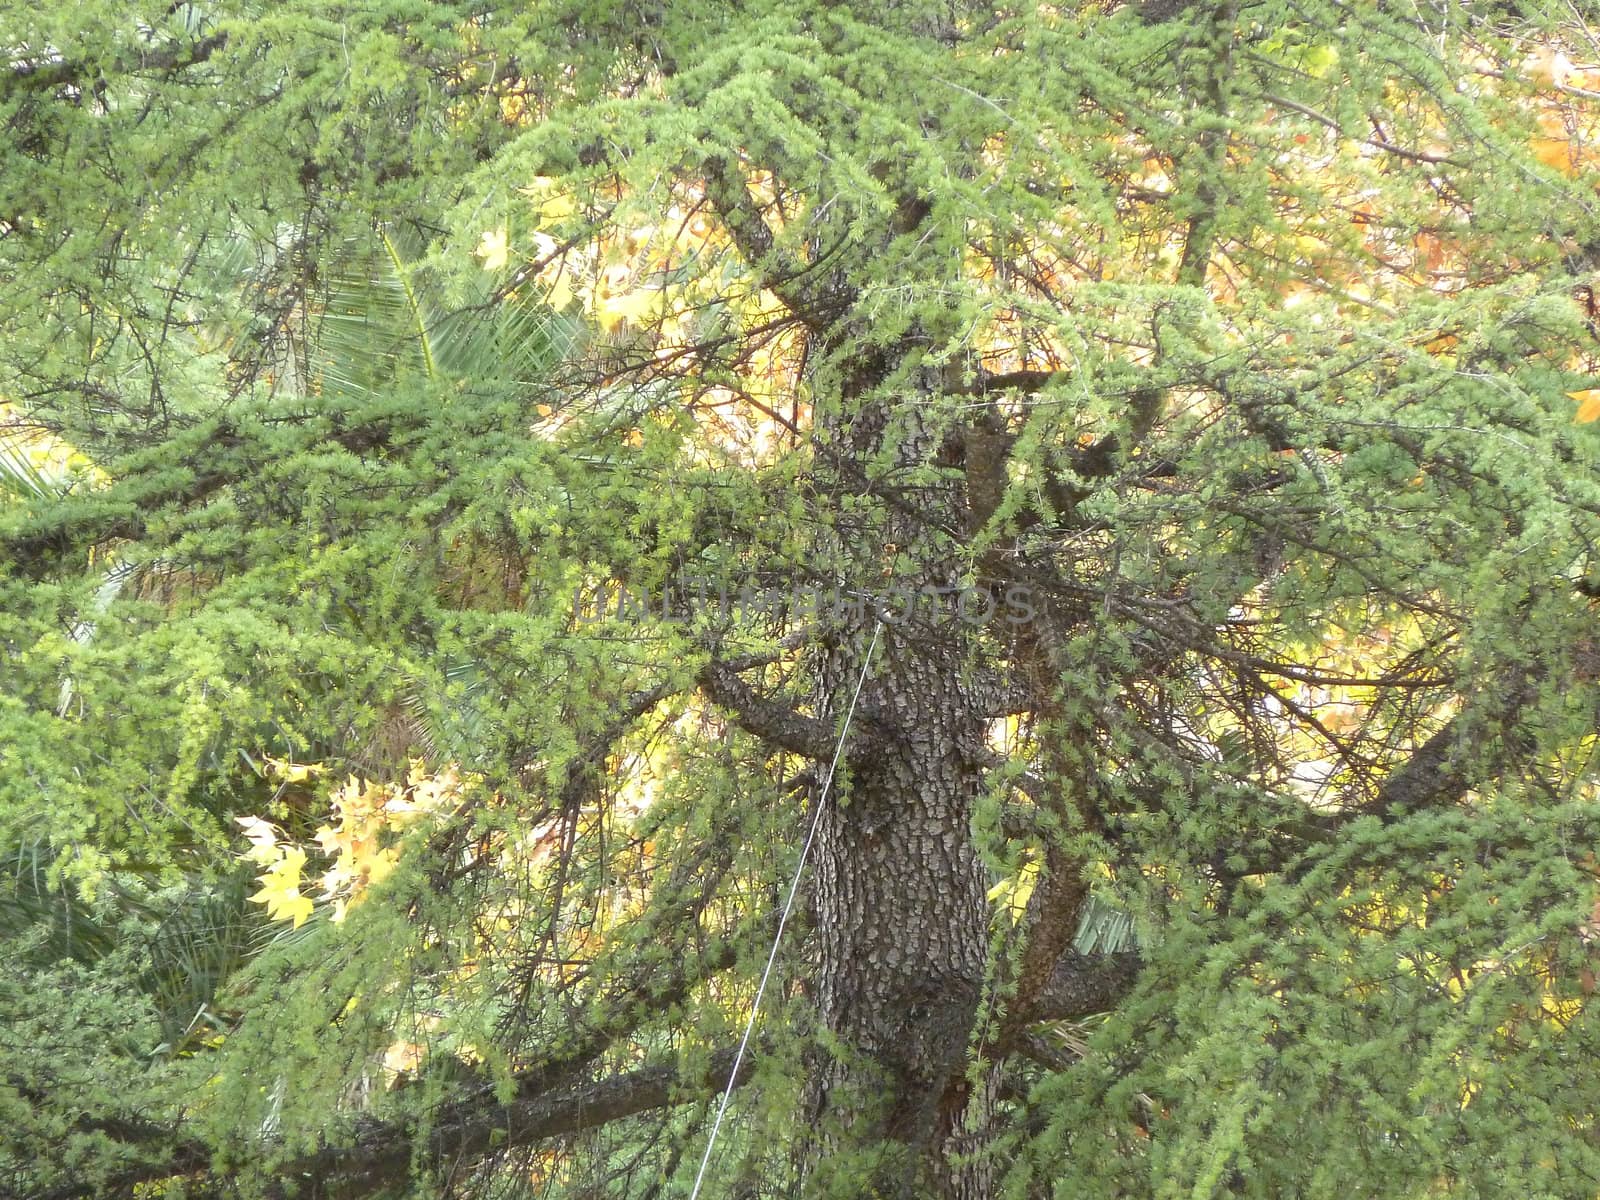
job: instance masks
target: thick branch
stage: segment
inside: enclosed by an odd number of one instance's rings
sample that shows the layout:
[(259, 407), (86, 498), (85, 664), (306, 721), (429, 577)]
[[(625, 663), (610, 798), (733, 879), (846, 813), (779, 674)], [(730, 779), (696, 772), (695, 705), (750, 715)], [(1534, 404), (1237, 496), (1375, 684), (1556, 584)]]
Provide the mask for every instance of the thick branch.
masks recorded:
[(185, 68), (203, 63), (227, 44), (228, 34), (219, 32), (190, 44), (142, 51), (104, 66), (66, 59), (52, 62), (25, 62), (13, 66), (0, 77), (0, 95), (18, 91), (46, 91), (69, 84), (81, 86), (87, 79), (103, 77), (109, 72), (124, 74), (142, 71), (160, 71)]
[[(470, 1167), (492, 1151), (521, 1148), (551, 1138), (579, 1133), (631, 1116), (704, 1097), (727, 1085), (736, 1053), (730, 1048), (713, 1053), (705, 1067), (684, 1078), (676, 1063), (660, 1063), (530, 1096), (522, 1086), (510, 1103), (500, 1104), (490, 1087), (446, 1106), (435, 1116), (422, 1149), (423, 1160), (448, 1163), (452, 1175)], [(264, 1195), (275, 1197), (334, 1194), (347, 1198), (362, 1196), (405, 1182), (417, 1151), (413, 1130), (401, 1121), (368, 1124), (351, 1145), (327, 1147), (278, 1166)], [(209, 1147), (189, 1141), (167, 1163), (133, 1168), (97, 1185), (73, 1183), (43, 1194), (39, 1200), (72, 1200), (127, 1191), (141, 1184), (184, 1176), (200, 1176), (195, 1194), (233, 1194), (220, 1178), (206, 1179), (212, 1159)], [(734, 1080), (737, 1086), (747, 1081), (754, 1067), (748, 1055)]]
[(775, 295), (801, 322), (814, 331), (820, 331), (826, 320), (820, 295), (800, 281), (808, 269), (807, 265), (777, 250), (774, 234), (755, 206), (742, 173), (728, 157), (719, 156), (709, 159), (703, 166), (706, 195), (717, 212), (739, 253), (757, 274), (761, 286)]
[(1052, 987), (1077, 930), (1088, 892), (1082, 864), (1069, 856), (1060, 846), (1050, 843), (1045, 846), (1042, 876), (1037, 882), (1024, 915), (1025, 943), (1017, 970), (1017, 989), (1006, 1024), (1008, 1030), (1026, 1022), (1028, 1014), (1036, 1008), (1042, 996)]
[(1372, 814), (1390, 820), (1435, 805), (1458, 800), (1471, 786), (1469, 767), (1474, 758), (1471, 734), (1476, 723), (1467, 719), (1467, 714), (1461, 713), (1453, 717), (1413, 752), (1406, 761), (1387, 776), (1372, 800), (1350, 811), (1354, 814)]
[(814, 759), (827, 759), (833, 754), (836, 737), (835, 730), (824, 722), (797, 712), (784, 704), (761, 696), (747, 684), (726, 663), (712, 662), (701, 671), (700, 681), (707, 694), (720, 706), (727, 710), (740, 727), (782, 749)]
[[(1512, 729), (1519, 709), (1531, 698), (1532, 684), (1520, 677), (1507, 684), (1490, 712), (1470, 709), (1456, 714), (1387, 774), (1373, 798), (1332, 813), (1309, 813), (1276, 831), (1291, 834), (1293, 841), (1261, 852), (1242, 852), (1246, 868), (1227, 872), (1230, 876), (1273, 873), (1290, 867), (1312, 846), (1335, 842), (1342, 827), (1354, 818), (1371, 815), (1388, 824), (1427, 809), (1458, 803), (1483, 777), (1506, 769), (1517, 743)], [(1485, 755), (1483, 748), (1498, 730), (1502, 738), (1492, 753)]]
[(1142, 955), (1132, 951), (1110, 954), (1085, 955), (1075, 950), (1069, 950), (1056, 961), (1046, 984), (1038, 993), (1026, 1013), (1019, 1013), (1019, 1024), (1050, 1020), (1077, 1020), (1112, 1009), (1132, 991), (1145, 965)]
[[(1057, 522), (1071, 524), (1080, 501), (1090, 494), (1094, 482), (1112, 478), (1123, 467), (1131, 451), (1145, 440), (1160, 412), (1167, 393), (1160, 387), (1144, 386), (1132, 391), (1124, 430), (1107, 433), (1086, 446), (1053, 448), (1042, 489)], [(1009, 458), (1020, 436), (1008, 428), (997, 409), (991, 409), (984, 419), (952, 435), (949, 451), (964, 464), (968, 498), (968, 528), (973, 534), (985, 528), (1011, 489)], [(1036, 505), (1024, 504), (1015, 516), (1021, 527), (1032, 527), (1045, 517)], [(1015, 376), (981, 376), (976, 390), (982, 395), (984, 378), (998, 382)], [(1048, 373), (1020, 372), (1014, 374), (1036, 376), (1040, 387), (1051, 377)], [(996, 388), (1013, 387), (1017, 384), (997, 384)]]
[[(642, 987), (621, 986), (602, 1008), (611, 1015), (579, 1033), (575, 1040), (517, 1074), (512, 1102), (500, 1105), (491, 1086), (483, 1086), (445, 1104), (434, 1116), (427, 1152), (456, 1161), (482, 1155), (492, 1145), (512, 1147), (589, 1128), (670, 1103), (671, 1066), (654, 1067), (593, 1082), (581, 1078), (620, 1040), (631, 1035), (649, 1016), (683, 1003), (699, 983), (734, 964), (735, 948), (727, 943)], [(294, 1176), (310, 1174), (314, 1178), (348, 1175), (356, 1195), (402, 1178), (412, 1159), (414, 1134), (400, 1122), (369, 1123), (351, 1146), (327, 1147), (274, 1172), (281, 1185)], [(163, 1143), (174, 1149), (159, 1163), (132, 1168), (98, 1190), (71, 1184), (46, 1194), (43, 1200), (61, 1200), (131, 1188), (134, 1184), (185, 1175), (206, 1175), (213, 1155), (208, 1145), (179, 1137), (173, 1129), (144, 1122), (136, 1131), (124, 1124), (119, 1135), (125, 1140), (154, 1147)], [(714, 1057), (705, 1077), (724, 1083), (732, 1064), (732, 1053)]]
[[(494, 1101), (492, 1094), (451, 1105), (434, 1123), (426, 1142), (425, 1158), (449, 1163), (452, 1176), (494, 1150), (520, 1147), (551, 1138), (579, 1133), (631, 1116), (704, 1097), (727, 1085), (736, 1053), (730, 1048), (714, 1053), (704, 1067), (686, 1078), (675, 1063), (656, 1064), (554, 1092), (518, 1097), (503, 1105)], [(287, 1196), (291, 1179), (337, 1184), (337, 1194), (345, 1198), (363, 1195), (403, 1181), (411, 1170), (414, 1149), (407, 1131), (391, 1123), (367, 1132), (353, 1147), (329, 1148), (298, 1160), (277, 1173), (279, 1182), (273, 1194)], [(750, 1055), (741, 1064), (735, 1084), (746, 1083), (754, 1067)]]
[(1036, 394), (1052, 383), (1066, 378), (1066, 373), (1058, 370), (1023, 369), (999, 373), (980, 370), (970, 386), (958, 389), (952, 389), (951, 394), (991, 395), (1013, 391), (1028, 395)]

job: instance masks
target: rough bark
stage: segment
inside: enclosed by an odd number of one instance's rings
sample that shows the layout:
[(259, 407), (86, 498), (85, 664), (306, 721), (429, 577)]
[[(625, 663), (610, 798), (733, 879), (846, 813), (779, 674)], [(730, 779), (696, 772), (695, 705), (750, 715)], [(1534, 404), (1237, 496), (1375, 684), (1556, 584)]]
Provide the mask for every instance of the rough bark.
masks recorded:
[(908, 1148), (918, 1171), (885, 1160), (888, 1178), (875, 1180), (883, 1195), (925, 1195), (922, 1168), (937, 1181), (945, 1174), (939, 1149), (959, 1128), (966, 1102), (964, 1070), (969, 1035), (982, 991), (988, 916), (986, 877), (970, 832), (972, 807), (983, 787), (978, 757), (983, 725), (965, 701), (952, 663), (892, 631), (885, 639), (883, 673), (869, 684), (861, 702), (894, 732), (854, 759), (847, 803), (829, 804), (820, 821), (814, 901), (819, 957), (817, 1002), (822, 1025), (842, 1049), (818, 1064), (812, 1103), (814, 1120), (847, 1122), (853, 1142), (882, 1140)]
[[(988, 1193), (980, 1168), (952, 1166), (948, 1152), (959, 1140), (968, 1109), (967, 1050), (983, 988), (988, 936), (988, 879), (971, 832), (973, 809), (984, 791), (986, 704), (963, 678), (971, 627), (962, 623), (953, 598), (924, 597), (916, 615), (883, 622), (879, 652), (866, 677), (856, 714), (866, 735), (850, 740), (847, 785), (820, 813), (812, 906), (818, 953), (815, 996), (823, 1038), (814, 1059), (807, 1104), (818, 1135), (810, 1151), (812, 1175), (827, 1173), (826, 1156), (840, 1156), (867, 1195), (975, 1197)], [(936, 453), (938, 437), (927, 419), (939, 382), (933, 371), (907, 372), (908, 403), (894, 403), (880, 392), (895, 362), (858, 362), (844, 380), (841, 423), (822, 431), (859, 463), (871, 461), (887, 443), (895, 447), (883, 487), (893, 489), (899, 472), (918, 468)], [(829, 549), (858, 579), (871, 577), (880, 558), (885, 572), (902, 551), (917, 565), (918, 577), (900, 582), (912, 590), (957, 574), (950, 550), (929, 530), (960, 527), (960, 495), (955, 488), (921, 488), (922, 519), (888, 504), (864, 544), (860, 536)], [(859, 634), (836, 639), (818, 662), (819, 708), (841, 713), (860, 673), (876, 614), (866, 613)]]

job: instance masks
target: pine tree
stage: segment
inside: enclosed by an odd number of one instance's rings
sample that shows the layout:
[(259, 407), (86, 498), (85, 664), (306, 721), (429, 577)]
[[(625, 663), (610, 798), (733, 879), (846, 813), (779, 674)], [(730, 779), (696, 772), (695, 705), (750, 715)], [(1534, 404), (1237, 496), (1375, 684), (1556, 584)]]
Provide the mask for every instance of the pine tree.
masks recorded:
[[(7, 847), (1, 1169), (18, 1195), (687, 1195), (706, 1154), (706, 1196), (1593, 1196), (1600, 1170), (1592, 1005), (1597, 876), (1594, 450), (1600, 34), (1560, 6), (1343, 2), (1026, 6), (293, 3), (264, 6), (111, 4), (3, 16), (0, 383), (8, 436), (0, 466), (0, 835)], [(735, 1057), (802, 853), (801, 888), (746, 1055)], [(719, 1092), (739, 1089), (707, 1154)]]

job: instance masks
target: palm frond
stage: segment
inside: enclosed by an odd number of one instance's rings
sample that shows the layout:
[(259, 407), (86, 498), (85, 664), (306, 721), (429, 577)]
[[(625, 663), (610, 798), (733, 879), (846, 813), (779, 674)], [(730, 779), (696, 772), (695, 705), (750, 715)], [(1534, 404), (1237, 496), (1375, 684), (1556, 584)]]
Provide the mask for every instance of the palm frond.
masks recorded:
[(452, 659), (445, 664), (443, 671), (444, 699), (443, 703), (432, 703), (422, 688), (413, 686), (406, 693), (403, 700), (420, 745), (426, 755), (437, 761), (465, 762), (470, 760), (472, 747), (482, 744), (488, 718), (483, 705), (488, 694), (487, 681), (480, 665), (472, 660)]
[(324, 397), (357, 401), (371, 398), (400, 383), (419, 380), (460, 387), (511, 385), (537, 389), (548, 379), (552, 367), (582, 334), (579, 323), (554, 313), (533, 293), (499, 296), (485, 282), (461, 304), (449, 308), (418, 247), (402, 231), (379, 230), (370, 242), (348, 244), (343, 255), (324, 272), (325, 288), (308, 355), (308, 385)]
[(24, 501), (40, 501), (58, 498), (66, 493), (70, 482), (62, 477), (53, 476), (36, 466), (24, 448), (16, 440), (0, 437), (0, 492)]
[(1091, 895), (1085, 904), (1074, 939), (1074, 948), (1081, 954), (1115, 954), (1139, 948), (1132, 915), (1109, 900)]
[(36, 842), (12, 846), (0, 854), (0, 940), (28, 947), (30, 956), (42, 963), (66, 959), (88, 964), (112, 951), (117, 939), (70, 885), (55, 877), (51, 869), (54, 859), (43, 844)]

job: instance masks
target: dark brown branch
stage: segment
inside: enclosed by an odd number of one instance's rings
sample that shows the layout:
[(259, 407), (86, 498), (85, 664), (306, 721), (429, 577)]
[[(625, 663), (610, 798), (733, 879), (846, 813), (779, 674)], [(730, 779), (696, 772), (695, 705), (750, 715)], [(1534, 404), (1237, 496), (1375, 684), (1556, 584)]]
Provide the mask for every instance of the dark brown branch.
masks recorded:
[(1134, 950), (1113, 954), (1086, 955), (1070, 949), (1057, 960), (1044, 987), (1040, 990), (1027, 1011), (1018, 1013), (1018, 1025), (1048, 1020), (1076, 1020), (1113, 1009), (1133, 989), (1145, 965), (1143, 957)]
[(774, 234), (755, 206), (742, 172), (730, 158), (719, 156), (708, 160), (703, 166), (706, 195), (728, 231), (735, 248), (756, 273), (761, 287), (773, 293), (795, 317), (815, 332), (820, 332), (827, 320), (826, 308), (816, 290), (800, 282), (808, 270), (808, 266), (779, 251)]
[(1052, 382), (1065, 377), (1065, 372), (1057, 370), (1025, 370), (996, 373), (979, 371), (975, 380), (968, 387), (952, 390), (951, 394), (970, 395), (989, 395), (1012, 391), (1028, 395), (1036, 394)]
[[(511, 1147), (590, 1128), (671, 1102), (662, 1089), (672, 1082), (672, 1067), (659, 1066), (591, 1082), (582, 1077), (621, 1040), (632, 1035), (650, 1015), (684, 1003), (698, 984), (735, 964), (736, 949), (726, 942), (641, 987), (621, 981), (602, 1007), (609, 1015), (580, 1033), (576, 1039), (515, 1076), (515, 1094), (510, 1104), (501, 1105), (487, 1084), (443, 1105), (434, 1116), (427, 1152), (456, 1162), (483, 1153), (494, 1144)], [(293, 1176), (309, 1174), (314, 1178), (349, 1177), (355, 1195), (403, 1178), (413, 1155), (413, 1132), (398, 1122), (369, 1123), (350, 1146), (325, 1148), (274, 1172), (280, 1186)], [(213, 1152), (202, 1143), (178, 1137), (172, 1128), (143, 1123), (136, 1131), (126, 1127), (123, 1138), (143, 1144), (176, 1146), (175, 1151), (160, 1163), (131, 1168), (101, 1190), (69, 1185), (46, 1194), (43, 1200), (62, 1200), (130, 1187), (135, 1183), (209, 1172)], [(724, 1053), (705, 1074), (723, 1084), (732, 1065), (732, 1053)], [(506, 1130), (502, 1141), (492, 1130)]]
[(795, 711), (784, 704), (761, 696), (725, 662), (711, 662), (701, 672), (699, 678), (704, 689), (714, 702), (726, 710), (740, 727), (782, 749), (811, 758), (825, 760), (831, 756), (835, 748), (836, 732), (829, 724)]
[[(1514, 729), (1519, 709), (1531, 699), (1534, 686), (1519, 674), (1500, 690), (1492, 710), (1470, 709), (1456, 714), (1387, 774), (1372, 798), (1331, 813), (1308, 813), (1273, 830), (1289, 839), (1279, 846), (1260, 851), (1237, 853), (1246, 863), (1244, 869), (1225, 872), (1229, 877), (1272, 873), (1305, 865), (1303, 857), (1309, 848), (1335, 843), (1342, 828), (1356, 817), (1371, 816), (1389, 824), (1426, 809), (1457, 803), (1485, 777), (1505, 770), (1517, 745)], [(1496, 747), (1486, 755), (1484, 747), (1491, 744)]]
[[(1344, 810), (1336, 820), (1340, 822), (1359, 815), (1375, 815), (1388, 822), (1422, 810), (1456, 802), (1484, 776), (1484, 771), (1503, 771), (1515, 746), (1514, 728), (1520, 711), (1534, 696), (1534, 686), (1522, 672), (1516, 671), (1495, 691), (1493, 703), (1487, 708), (1469, 708), (1455, 715), (1387, 775), (1371, 800)], [(1487, 756), (1483, 748), (1501, 734), (1497, 748)]]
[(1056, 975), (1076, 933), (1088, 893), (1082, 862), (1071, 857), (1052, 839), (1044, 848), (1042, 873), (1027, 904), (1023, 922), (1026, 939), (1016, 974), (1016, 992), (1008, 1019), (1004, 1022), (1002, 1037), (1026, 1021), (1056, 981)]
[(1015, 1049), (1017, 1053), (1051, 1070), (1064, 1071), (1071, 1069), (1079, 1060), (1079, 1055), (1074, 1051), (1057, 1046), (1037, 1033), (1029, 1032), (1022, 1035), (1015, 1041)]
[[(422, 1160), (448, 1164), (453, 1176), (494, 1151), (524, 1147), (547, 1139), (581, 1133), (627, 1117), (702, 1098), (728, 1085), (736, 1052), (730, 1048), (714, 1052), (704, 1066), (686, 1077), (676, 1063), (661, 1063), (532, 1095), (521, 1086), (510, 1103), (498, 1103), (491, 1088), (446, 1106), (433, 1120), (421, 1149)], [(402, 1121), (371, 1123), (347, 1146), (330, 1146), (279, 1165), (263, 1194), (274, 1198), (333, 1193), (348, 1198), (366, 1195), (405, 1182), (419, 1150), (412, 1129)], [(70, 1184), (46, 1193), (39, 1200), (72, 1200), (129, 1190), (139, 1184), (185, 1176), (198, 1176), (193, 1194), (233, 1194), (217, 1180), (205, 1180), (211, 1161), (210, 1148), (190, 1141), (168, 1163), (131, 1169), (97, 1185)], [(746, 1083), (753, 1069), (752, 1057), (747, 1055), (733, 1083)]]
[[(686, 1077), (675, 1062), (657, 1064), (549, 1093), (518, 1097), (503, 1106), (489, 1096), (451, 1106), (433, 1125), (423, 1150), (427, 1160), (450, 1163), (452, 1176), (494, 1150), (524, 1146), (555, 1137), (576, 1134), (649, 1111), (701, 1098), (727, 1085), (736, 1052), (731, 1048), (715, 1052), (703, 1068)], [(351, 1147), (329, 1148), (303, 1158), (278, 1171), (279, 1185), (272, 1194), (287, 1196), (291, 1179), (338, 1183), (337, 1194), (348, 1197), (366, 1194), (405, 1181), (412, 1167), (414, 1148), (406, 1131), (390, 1123), (369, 1132)], [(748, 1054), (734, 1082), (746, 1083), (754, 1066)]]
[(219, 31), (190, 44), (133, 54), (109, 64), (99, 65), (71, 60), (16, 64), (0, 76), (0, 95), (21, 91), (46, 91), (66, 85), (82, 86), (85, 82), (111, 73), (126, 74), (142, 71), (162, 71), (186, 68), (204, 63), (228, 43), (228, 35)]

